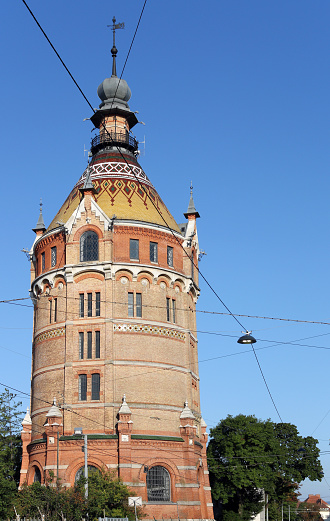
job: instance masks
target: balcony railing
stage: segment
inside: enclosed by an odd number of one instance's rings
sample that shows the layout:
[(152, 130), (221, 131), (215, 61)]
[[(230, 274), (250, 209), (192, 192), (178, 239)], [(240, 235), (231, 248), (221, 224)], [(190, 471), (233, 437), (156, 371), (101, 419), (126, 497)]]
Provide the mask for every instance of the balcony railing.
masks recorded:
[(91, 150), (93, 154), (105, 147), (110, 146), (118, 146), (126, 148), (134, 153), (138, 148), (138, 143), (136, 139), (131, 135), (127, 132), (120, 132), (108, 131), (94, 137), (91, 142)]

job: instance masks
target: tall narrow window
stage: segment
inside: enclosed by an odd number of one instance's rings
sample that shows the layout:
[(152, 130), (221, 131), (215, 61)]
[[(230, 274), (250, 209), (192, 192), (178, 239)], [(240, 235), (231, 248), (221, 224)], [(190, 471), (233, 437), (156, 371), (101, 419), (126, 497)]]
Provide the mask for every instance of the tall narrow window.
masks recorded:
[(80, 317), (84, 317), (84, 294), (80, 294), (79, 297), (79, 315)]
[(54, 298), (54, 322), (57, 322), (57, 298)]
[(100, 331), (96, 331), (95, 334), (95, 358), (100, 358)]
[(83, 233), (80, 239), (80, 262), (93, 261), (97, 261), (99, 256), (98, 247), (98, 235), (93, 231), (88, 231)]
[(136, 317), (142, 317), (142, 294), (140, 293), (136, 293)]
[(139, 240), (137, 239), (130, 239), (130, 260), (139, 260)]
[(169, 246), (167, 246), (167, 263), (169, 267), (173, 267), (173, 247)]
[(90, 359), (92, 358), (92, 333), (93, 332), (89, 331), (87, 333), (87, 358)]
[(150, 261), (156, 263), (158, 263), (158, 243), (152, 242), (150, 242)]
[(51, 267), (55, 267), (57, 262), (57, 247), (55, 246), (51, 248)]
[(79, 390), (78, 388), (79, 401), (86, 401), (87, 397), (87, 376), (86, 374), (82, 374), (80, 375), (79, 376)]
[(79, 332), (79, 359), (83, 359), (84, 357), (84, 334), (83, 332)]
[(51, 324), (52, 320), (52, 300), (50, 300), (49, 303), (49, 321)]
[(164, 467), (160, 466), (154, 466), (148, 470), (146, 482), (147, 486), (148, 501), (157, 502), (168, 502), (171, 500), (170, 495), (170, 476), (168, 472)]
[(88, 317), (92, 317), (92, 293), (88, 293), (87, 296), (87, 315)]
[(100, 292), (96, 292), (95, 297), (95, 316), (99, 317), (100, 315)]
[(173, 323), (177, 322), (176, 321), (176, 300), (172, 299), (172, 313)]
[(166, 309), (167, 317), (167, 321), (170, 321), (170, 298), (166, 298)]
[(45, 269), (45, 253), (44, 251), (41, 255), (42, 263), (42, 271), (46, 270)]
[(130, 292), (128, 294), (128, 317), (134, 317), (134, 294)]
[(92, 392), (91, 399), (94, 400), (99, 400), (100, 398), (100, 374), (96, 373), (94, 374), (92, 374)]
[(194, 282), (194, 256), (192, 251), (191, 258), (191, 278)]

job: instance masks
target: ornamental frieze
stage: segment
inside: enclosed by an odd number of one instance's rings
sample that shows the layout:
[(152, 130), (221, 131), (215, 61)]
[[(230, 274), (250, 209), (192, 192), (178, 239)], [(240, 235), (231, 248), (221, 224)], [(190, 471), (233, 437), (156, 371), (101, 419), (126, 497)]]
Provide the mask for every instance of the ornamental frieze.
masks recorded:
[(113, 324), (113, 332), (130, 333), (139, 333), (148, 335), (148, 334), (176, 339), (181, 341), (185, 341), (185, 333), (180, 331), (160, 326), (155, 326), (140, 324), (134, 324), (127, 323), (123, 324)]
[(54, 338), (65, 336), (65, 328), (63, 327), (46, 331), (40, 334), (35, 337), (34, 342), (35, 345), (43, 341), (48, 340)]

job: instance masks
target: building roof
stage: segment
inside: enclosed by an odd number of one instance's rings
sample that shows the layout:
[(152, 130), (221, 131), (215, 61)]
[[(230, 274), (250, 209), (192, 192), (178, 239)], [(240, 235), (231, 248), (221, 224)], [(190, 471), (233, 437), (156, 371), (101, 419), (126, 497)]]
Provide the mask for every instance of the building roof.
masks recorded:
[[(165, 221), (172, 230), (180, 233), (179, 227), (155, 189), (133, 155), (126, 153), (122, 155), (118, 152), (104, 150), (94, 156), (89, 166), (90, 172), (90, 178), (94, 186), (95, 192), (94, 196), (98, 205), (109, 218), (116, 214), (117, 220), (132, 220), (166, 226)], [(87, 168), (50, 224), (47, 231), (57, 228), (59, 222), (66, 223), (78, 206), (81, 199), (79, 190), (83, 188), (87, 173)]]
[(324, 508), (328, 509), (330, 508), (328, 504), (322, 499), (321, 498), (319, 494), (309, 494), (307, 499), (303, 502), (306, 503), (313, 504), (317, 504), (320, 508)]

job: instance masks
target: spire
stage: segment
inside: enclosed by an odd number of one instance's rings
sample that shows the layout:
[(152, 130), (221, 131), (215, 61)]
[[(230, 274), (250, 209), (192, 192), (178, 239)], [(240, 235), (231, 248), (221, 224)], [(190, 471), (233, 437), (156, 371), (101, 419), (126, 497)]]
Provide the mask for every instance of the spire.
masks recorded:
[(56, 417), (61, 418), (62, 416), (61, 412), (56, 403), (56, 398), (54, 397), (52, 406), (51, 407), (46, 415), (47, 418)]
[(186, 400), (184, 405), (184, 409), (182, 411), (180, 415), (180, 419), (195, 419), (195, 417), (192, 412), (190, 408), (188, 406), (188, 401)]
[[(80, 188), (80, 192), (83, 194), (87, 191), (91, 191), (94, 193), (96, 191), (92, 182), (91, 177), (90, 166), (88, 163), (84, 184), (82, 188)], [(90, 151), (89, 154), (91, 154)]]
[(22, 426), (27, 425), (31, 425), (32, 423), (31, 417), (30, 415), (29, 408), (28, 406), (27, 411), (24, 418), (22, 422)]
[(124, 393), (122, 400), (122, 404), (120, 408), (118, 413), (121, 414), (131, 414), (131, 411), (126, 401), (126, 396)]
[(195, 207), (195, 206), (193, 198), (193, 189), (192, 182), (191, 180), (190, 191), (190, 198), (188, 208), (186, 213), (184, 213), (185, 218), (188, 218), (189, 215), (193, 215), (196, 217), (194, 218), (199, 218), (200, 216)]
[(40, 199), (40, 212), (36, 227), (32, 230), (36, 233), (38, 233), (46, 231), (46, 229), (43, 218), (42, 211), (42, 205), (43, 207), (42, 199)]
[(112, 58), (113, 58), (112, 69), (112, 77), (117, 77), (116, 68), (116, 56), (118, 52), (118, 51), (115, 44), (115, 31), (119, 29), (124, 29), (125, 25), (124, 23), (120, 23), (116, 24), (116, 19), (114, 16), (112, 20), (113, 24), (107, 26), (110, 27), (113, 32), (113, 46), (111, 50)]

